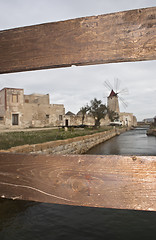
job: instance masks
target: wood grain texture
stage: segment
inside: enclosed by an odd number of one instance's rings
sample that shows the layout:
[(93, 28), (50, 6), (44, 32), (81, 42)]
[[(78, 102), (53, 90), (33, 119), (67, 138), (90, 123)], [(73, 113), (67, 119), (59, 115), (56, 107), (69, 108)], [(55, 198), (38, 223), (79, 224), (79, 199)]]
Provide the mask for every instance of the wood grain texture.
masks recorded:
[(53, 203), (73, 205), (84, 206), (109, 208), (128, 209), (145, 210), (156, 211), (156, 157), (112, 156), (75, 155), (75, 156), (30, 155), (18, 154), (0, 153), (0, 196), (3, 198), (19, 199)]
[(49, 23), (38, 25), (2, 31), (0, 33), (0, 73), (18, 72), (22, 71), (53, 68), (62, 67), (68, 67), (72, 65), (82, 65), (106, 63), (134, 61), (152, 60), (156, 59), (156, 7), (151, 8), (141, 9), (110, 14), (88, 17), (58, 22)]

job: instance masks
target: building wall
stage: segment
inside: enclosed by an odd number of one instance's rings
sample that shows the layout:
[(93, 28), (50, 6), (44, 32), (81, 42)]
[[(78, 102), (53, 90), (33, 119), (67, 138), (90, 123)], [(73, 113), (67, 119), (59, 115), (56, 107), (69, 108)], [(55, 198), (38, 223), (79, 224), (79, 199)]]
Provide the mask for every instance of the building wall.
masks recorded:
[(133, 115), (133, 126), (137, 126), (137, 120), (136, 116)]
[[(74, 126), (81, 125), (82, 123), (82, 115), (65, 115), (65, 121), (68, 120), (68, 125), (70, 126)], [(90, 115), (88, 115), (86, 114), (84, 119), (83, 124), (86, 125), (94, 126), (95, 122), (94, 118)], [(107, 125), (111, 122), (110, 121), (107, 115), (106, 115), (105, 119), (101, 119), (100, 124), (101, 126), (106, 125)]]
[(132, 113), (128, 113), (122, 112), (124, 113), (120, 113), (120, 121), (121, 121), (123, 126), (136, 126), (137, 125), (137, 121), (135, 115), (134, 117)]
[(62, 104), (52, 104), (51, 107), (51, 124), (54, 123), (55, 123), (56, 126), (64, 126), (65, 110), (64, 105)]
[(118, 113), (120, 112), (119, 107), (118, 97), (116, 96), (111, 96), (107, 98), (107, 105), (110, 110)]
[[(67, 116), (66, 114), (65, 119), (66, 120), (67, 118), (69, 122), (68, 122), (70, 126), (72, 126), (81, 125), (82, 123), (82, 115), (73, 115), (69, 116), (69, 115)], [(84, 125), (94, 125), (94, 118), (90, 116), (86, 115), (83, 122)]]
[(23, 112), (24, 118), (23, 120), (25, 127), (30, 127), (28, 126), (35, 127), (54, 126), (62, 126), (64, 122), (64, 118), (65, 112), (64, 105), (59, 104), (61, 105), (54, 104), (50, 105), (42, 104), (29, 104), (25, 103), (24, 105)]
[(4, 126), (3, 125), (5, 124), (5, 89), (2, 89), (0, 92), (0, 128)]
[[(0, 120), (0, 125), (4, 126), (8, 128), (17, 128), (34, 127), (55, 126), (59, 126), (64, 124), (64, 118), (65, 112), (64, 105), (62, 104), (49, 104), (49, 94), (45, 95), (39, 94), (24, 95), (24, 91), (25, 90), (21, 89), (6, 88), (1, 91), (0, 92), (0, 117), (4, 119), (2, 125), (1, 123), (2, 121)], [(18, 122), (18, 124), (15, 123)]]
[(4, 89), (0, 91), (0, 115), (2, 118), (5, 114), (5, 90)]
[(28, 95), (24, 95), (24, 101), (25, 103), (38, 104), (48, 104), (46, 105), (50, 104), (49, 101), (49, 94), (44, 95), (42, 94), (32, 94)]
[[(24, 90), (22, 89), (11, 89), (7, 88), (6, 90), (5, 88), (5, 95), (6, 93), (5, 100), (5, 126), (7, 127), (12, 126), (13, 120), (13, 115), (17, 114), (18, 115), (18, 127), (22, 127), (21, 126), (21, 124), (23, 116), (22, 113), (24, 100), (23, 98)], [(17, 127), (17, 126), (13, 126), (16, 127)]]

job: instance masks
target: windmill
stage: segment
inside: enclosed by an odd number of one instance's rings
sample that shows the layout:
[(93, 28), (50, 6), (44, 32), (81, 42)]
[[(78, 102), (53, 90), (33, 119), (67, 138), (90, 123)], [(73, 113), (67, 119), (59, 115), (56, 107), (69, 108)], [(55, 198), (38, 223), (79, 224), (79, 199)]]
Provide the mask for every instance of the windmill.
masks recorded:
[(125, 109), (127, 107), (127, 103), (124, 100), (120, 95), (128, 93), (128, 90), (125, 88), (121, 90), (119, 90), (120, 84), (120, 83), (119, 79), (114, 79), (114, 88), (108, 80), (104, 82), (104, 85), (110, 92), (109, 96), (107, 98), (107, 106), (109, 109), (110, 110), (119, 114), (120, 113), (119, 102), (120, 101)]

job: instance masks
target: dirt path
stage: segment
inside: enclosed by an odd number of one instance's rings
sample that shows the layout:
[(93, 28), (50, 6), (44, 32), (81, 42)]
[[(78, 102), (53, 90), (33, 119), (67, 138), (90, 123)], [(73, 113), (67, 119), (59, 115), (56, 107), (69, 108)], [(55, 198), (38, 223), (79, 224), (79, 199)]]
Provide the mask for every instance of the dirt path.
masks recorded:
[(55, 129), (58, 129), (58, 127), (53, 127), (49, 128), (34, 128), (24, 129), (20, 128), (12, 129), (0, 129), (0, 133), (9, 132), (23, 132), (38, 131), (43, 131)]

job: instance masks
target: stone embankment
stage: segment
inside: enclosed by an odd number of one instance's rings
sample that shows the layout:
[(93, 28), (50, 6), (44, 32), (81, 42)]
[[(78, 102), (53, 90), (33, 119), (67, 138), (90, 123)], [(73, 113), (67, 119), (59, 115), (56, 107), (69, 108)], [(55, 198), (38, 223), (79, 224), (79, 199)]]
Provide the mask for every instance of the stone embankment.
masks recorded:
[(156, 129), (150, 129), (147, 131), (147, 135), (151, 136), (150, 135), (156, 136)]
[(70, 154), (83, 154), (96, 145), (108, 140), (117, 135), (119, 135), (123, 132), (129, 130), (129, 128), (125, 128), (121, 129), (115, 129), (98, 133), (90, 135), (82, 136), (68, 139), (64, 140), (60, 140), (30, 145), (25, 145), (14, 147), (11, 148), (7, 150), (7, 152), (20, 153), (29, 153), (48, 154), (59, 154), (63, 155)]

